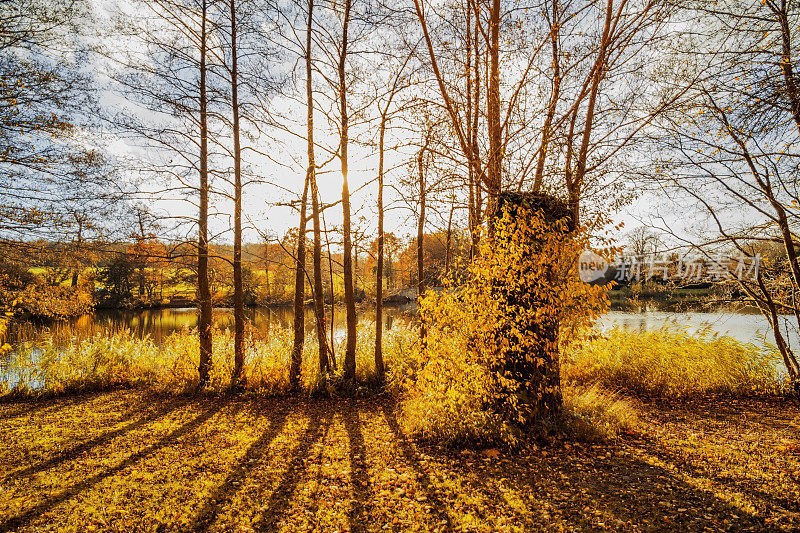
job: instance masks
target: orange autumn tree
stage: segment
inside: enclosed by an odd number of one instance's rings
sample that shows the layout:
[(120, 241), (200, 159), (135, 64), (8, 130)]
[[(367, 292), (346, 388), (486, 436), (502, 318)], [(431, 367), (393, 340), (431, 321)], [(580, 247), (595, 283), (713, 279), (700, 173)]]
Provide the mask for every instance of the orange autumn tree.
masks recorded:
[(608, 306), (607, 288), (581, 283), (577, 273), (577, 257), (589, 245), (586, 231), (572, 229), (569, 210), (563, 202), (547, 197), (519, 194), (503, 194), (499, 200), (500, 212), (494, 219), (494, 239), (482, 239), (479, 255), (468, 268), (468, 274), (457, 287), (453, 282), (441, 293), (428, 292), (420, 303), (420, 314), (428, 329), (425, 345), (418, 346), (403, 407), (407, 429), (418, 436), (453, 442), (466, 440), (486, 443), (499, 440), (513, 445), (521, 435), (540, 421), (558, 416), (561, 410), (560, 351), (578, 338), (575, 332), (586, 331)]

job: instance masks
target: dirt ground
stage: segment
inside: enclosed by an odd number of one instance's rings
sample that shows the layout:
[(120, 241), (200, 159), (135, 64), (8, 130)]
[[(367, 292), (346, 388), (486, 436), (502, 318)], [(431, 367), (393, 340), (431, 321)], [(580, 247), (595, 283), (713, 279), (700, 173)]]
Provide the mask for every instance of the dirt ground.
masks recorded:
[(392, 399), (311, 400), (222, 397), (163, 397), (140, 391), (117, 391), (56, 399), (0, 402), (0, 531), (93, 530), (142, 531), (355, 531), (406, 530), (437, 531), (590, 530), (770, 531), (800, 529), (800, 405), (783, 399), (703, 400), (689, 403), (639, 402), (640, 420), (637, 433), (606, 444), (557, 443), (508, 454), (493, 450), (448, 450), (416, 444), (403, 434)]

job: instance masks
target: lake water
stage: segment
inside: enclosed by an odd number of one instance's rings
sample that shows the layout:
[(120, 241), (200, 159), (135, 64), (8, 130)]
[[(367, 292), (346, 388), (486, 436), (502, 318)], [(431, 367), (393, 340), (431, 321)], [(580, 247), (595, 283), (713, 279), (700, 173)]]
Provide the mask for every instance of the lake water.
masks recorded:
[[(667, 325), (673, 328), (682, 328), (692, 333), (702, 328), (707, 328), (716, 333), (730, 336), (742, 342), (750, 342), (759, 345), (766, 343), (774, 345), (771, 327), (766, 319), (760, 314), (753, 312), (748, 313), (732, 311), (698, 312), (665, 312), (659, 311), (633, 312), (612, 310), (602, 317), (598, 325), (602, 330), (617, 326), (639, 331), (650, 331)], [(800, 334), (794, 317), (786, 315), (783, 319), (782, 331), (785, 337), (789, 339), (791, 346), (796, 347), (800, 341)]]
[[(66, 324), (52, 324), (48, 326), (25, 323), (12, 326), (8, 340), (12, 345), (20, 338), (33, 338), (46, 328), (50, 328), (57, 337), (60, 328), (82, 339), (102, 332), (127, 329), (137, 336), (148, 336), (158, 343), (166, 336), (178, 330), (196, 325), (198, 312), (193, 308), (130, 311), (114, 310), (98, 310), (95, 314), (82, 316)], [(771, 331), (766, 320), (759, 314), (724, 311), (707, 312), (619, 311), (611, 310), (600, 319), (598, 326), (604, 330), (616, 326), (642, 331), (649, 331), (668, 325), (674, 328), (684, 328), (691, 333), (703, 327), (720, 334), (730, 335), (740, 341), (757, 343), (771, 342)], [(246, 315), (251, 325), (263, 335), (268, 335), (271, 327), (293, 328), (293, 311), (291, 307), (246, 309)], [(396, 325), (406, 325), (414, 320), (415, 306), (411, 304), (404, 306), (386, 306), (384, 318), (384, 328), (389, 329)], [(214, 321), (217, 327), (233, 329), (233, 314), (231, 309), (214, 309)], [(336, 338), (345, 335), (345, 314), (343, 308), (337, 308), (334, 315), (334, 329)], [(309, 335), (315, 335), (313, 309), (306, 308), (306, 330)], [(375, 308), (359, 309), (359, 321), (375, 321)], [(793, 322), (788, 321), (788, 335), (793, 344), (799, 341), (797, 329)], [(330, 308), (326, 316), (330, 319)]]
[[(33, 339), (48, 328), (57, 338), (74, 335), (79, 339), (88, 338), (100, 333), (127, 330), (137, 337), (148, 336), (157, 343), (174, 332), (186, 328), (196, 327), (198, 315), (196, 308), (169, 308), (146, 310), (98, 310), (93, 314), (85, 315), (69, 321), (49, 324), (23, 323), (13, 323), (9, 331), (8, 342), (13, 345), (21, 339)], [(290, 306), (271, 308), (249, 308), (245, 310), (246, 317), (251, 326), (264, 335), (268, 335), (271, 328), (293, 328), (294, 312)], [(390, 329), (396, 325), (407, 325), (413, 320), (415, 305), (403, 306), (388, 306), (384, 308), (384, 329)], [(234, 323), (233, 310), (229, 308), (216, 308), (213, 313), (213, 320), (216, 327), (233, 329)], [(336, 308), (333, 316), (334, 336), (338, 338), (346, 334), (345, 308)], [(316, 335), (313, 309), (306, 307), (305, 326), (307, 335)], [(358, 310), (359, 321), (375, 322), (375, 308)], [(326, 310), (326, 317), (330, 324), (331, 316), (329, 306)]]

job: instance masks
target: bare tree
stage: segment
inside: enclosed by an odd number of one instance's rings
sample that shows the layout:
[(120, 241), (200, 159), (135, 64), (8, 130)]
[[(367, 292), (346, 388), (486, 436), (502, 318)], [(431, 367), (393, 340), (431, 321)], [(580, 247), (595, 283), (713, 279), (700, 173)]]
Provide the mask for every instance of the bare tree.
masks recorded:
[[(425, 156), (431, 141), (433, 131), (429, 129), (425, 136), (424, 140), (416, 159), (418, 176), (419, 194), (419, 211), (417, 225), (417, 240), (416, 244), (417, 250), (417, 278), (418, 285), (417, 290), (418, 298), (423, 298), (426, 289), (424, 261), (424, 233), (426, 218), (426, 199), (427, 193)], [(426, 336), (426, 327), (423, 319), (420, 326), (420, 339), (424, 344)]]
[(197, 230), (196, 243), (197, 297), (199, 312), (198, 325), (200, 341), (199, 387), (207, 385), (212, 364), (212, 297), (209, 278), (209, 247), (210, 145), (209, 117), (214, 115), (210, 108), (209, 55), (218, 64), (221, 60), (209, 45), (212, 26), (208, 0), (186, 3), (170, 0), (158, 0), (141, 3), (142, 11), (129, 16), (121, 35), (133, 41), (133, 45), (107, 53), (119, 68), (112, 72), (112, 77), (126, 96), (151, 112), (147, 117), (133, 112), (118, 115), (115, 120), (127, 134), (132, 134), (134, 142), (150, 148), (153, 161), (140, 161), (147, 173), (156, 178), (158, 190), (150, 191), (155, 198), (168, 196), (172, 192), (189, 193), (198, 210), (196, 217), (176, 217)]
[(379, 106), (380, 119), (378, 145), (378, 184), (377, 207), (377, 226), (378, 236), (377, 241), (376, 280), (376, 324), (374, 357), (377, 379), (379, 383), (383, 383), (385, 378), (385, 367), (382, 350), (383, 336), (383, 295), (384, 273), (384, 246), (385, 242), (384, 225), (385, 212), (384, 207), (385, 150), (386, 132), (387, 126), (392, 116), (391, 111), (393, 101), (399, 92), (405, 85), (403, 76), (406, 65), (412, 56), (408, 54), (396, 74), (392, 78), (389, 90), (385, 98), (385, 103)]
[(349, 89), (346, 73), (348, 54), (348, 32), (351, 14), (352, 0), (345, 0), (342, 27), (341, 41), (337, 66), (338, 78), (338, 88), (337, 95), (339, 103), (340, 122), (339, 131), (339, 155), (343, 180), (342, 193), (343, 228), (343, 276), (345, 297), (347, 332), (346, 348), (343, 366), (343, 373), (344, 381), (350, 386), (354, 385), (356, 368), (355, 353), (356, 349), (357, 321), (354, 293), (354, 280), (352, 260), (351, 212), (348, 176), (349, 112), (347, 102), (347, 96)]
[[(788, 3), (769, 0), (762, 2), (727, 0), (707, 9), (703, 5), (687, 12), (692, 33), (688, 33), (675, 52), (682, 65), (692, 66), (691, 76), (698, 78), (681, 102), (681, 107), (658, 120), (664, 134), (659, 140), (658, 183), (668, 188), (680, 206), (693, 205), (706, 216), (694, 221), (699, 227), (687, 231), (665, 217), (655, 224), (716, 261), (723, 256), (722, 265), (730, 271), (729, 283), (734, 283), (746, 296), (746, 301), (758, 308), (769, 324), (791, 382), (800, 393), (800, 366), (788, 331), (800, 329), (800, 306), (796, 297), (800, 288), (800, 264), (796, 253), (800, 242), (796, 229), (800, 221), (796, 207), (800, 201), (797, 186), (800, 132), (798, 82), (795, 70), (797, 18)], [(778, 246), (782, 254), (765, 253), (761, 265), (748, 276), (736, 271), (742, 261), (725, 259), (726, 255), (749, 257), (765, 251), (766, 246)]]
[(319, 367), (322, 372), (329, 369), (331, 365), (330, 353), (325, 326), (325, 301), (322, 277), (321, 242), (321, 230), (319, 192), (317, 183), (314, 141), (314, 101), (312, 77), (313, 73), (312, 62), (312, 41), (314, 0), (308, 0), (308, 20), (306, 28), (306, 48), (305, 53), (307, 124), (307, 140), (308, 166), (307, 173), (311, 186), (313, 229), (313, 257), (314, 275), (313, 292), (319, 354)]
[(233, 146), (234, 172), (234, 240), (233, 263), (234, 285), (234, 366), (232, 380), (232, 385), (237, 386), (241, 384), (244, 361), (244, 329), (245, 324), (244, 309), (244, 297), (242, 273), (242, 163), (240, 135), (240, 112), (238, 92), (239, 88), (237, 37), (237, 7), (236, 0), (229, 0), (230, 10), (230, 74)]

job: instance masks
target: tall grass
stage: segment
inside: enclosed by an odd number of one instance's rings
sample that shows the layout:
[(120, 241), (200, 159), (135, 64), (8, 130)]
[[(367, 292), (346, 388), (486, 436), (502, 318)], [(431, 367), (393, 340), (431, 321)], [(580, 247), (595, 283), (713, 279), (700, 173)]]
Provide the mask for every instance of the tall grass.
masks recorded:
[[(0, 392), (24, 395), (38, 395), (123, 386), (142, 386), (165, 392), (181, 393), (196, 389), (198, 382), (199, 340), (195, 329), (185, 329), (167, 336), (160, 345), (148, 337), (140, 338), (125, 330), (98, 332), (89, 338), (81, 339), (59, 330), (20, 342), (11, 353), (0, 373)], [(247, 388), (265, 394), (281, 394), (289, 390), (288, 379), (293, 336), (288, 328), (272, 327), (268, 336), (262, 336), (254, 331), (247, 331), (244, 372)], [(223, 391), (230, 387), (233, 368), (233, 334), (226, 329), (215, 331), (213, 337), (213, 364), (209, 388), (216, 391)], [(403, 369), (403, 353), (416, 336), (412, 330), (401, 326), (385, 333), (383, 353), (387, 369), (387, 387), (394, 387)], [(377, 381), (374, 364), (374, 323), (365, 322), (359, 325), (357, 339), (357, 384), (363, 387), (374, 386)], [(308, 395), (320, 392), (337, 382), (336, 373), (326, 376), (319, 372), (317, 343), (312, 340), (304, 345), (301, 387)], [(337, 342), (336, 352), (339, 357), (344, 353), (344, 340)]]
[(782, 387), (781, 360), (775, 348), (740, 342), (730, 337), (716, 334), (707, 327), (693, 334), (675, 327), (664, 327), (656, 331), (638, 332), (616, 328), (569, 353), (563, 365), (563, 376), (569, 381), (585, 384), (597, 383), (609, 390), (622, 390), (643, 395), (665, 397), (681, 397), (714, 394), (743, 395), (775, 392)]
[[(618, 391), (659, 397), (680, 397), (713, 394), (743, 395), (775, 392), (783, 386), (780, 357), (773, 348), (739, 342), (729, 337), (716, 335), (707, 329), (692, 334), (674, 327), (666, 327), (656, 331), (644, 332), (614, 329), (564, 355), (562, 374), (565, 383), (576, 384), (582, 398), (568, 404), (570, 408), (602, 418), (601, 414), (592, 411), (603, 391)], [(185, 329), (168, 336), (160, 344), (147, 337), (141, 338), (125, 329), (98, 330), (85, 339), (61, 326), (36, 336), (32, 334), (16, 344), (11, 352), (0, 358), (0, 393), (35, 395), (124, 386), (140, 386), (166, 392), (182, 393), (196, 389), (199, 346), (196, 330)], [(248, 389), (265, 394), (280, 394), (288, 391), (288, 375), (293, 334), (289, 328), (272, 327), (267, 336), (253, 330), (247, 330), (244, 373)], [(386, 387), (398, 393), (403, 392), (402, 382), (415, 378), (419, 371), (412, 356), (418, 337), (414, 327), (398, 326), (385, 333), (383, 350), (387, 368)], [(230, 386), (233, 363), (233, 334), (225, 329), (214, 332), (214, 354), (210, 388), (222, 392)], [(406, 410), (427, 424), (457, 425), (466, 422), (453, 419), (466, 413), (464, 402), (455, 412), (443, 411), (438, 397), (424, 396), (417, 398), (405, 397)], [(310, 334), (304, 348), (301, 387), (307, 395), (334, 389), (340, 376), (319, 374), (316, 340)], [(367, 388), (376, 385), (374, 362), (374, 322), (362, 322), (357, 330), (357, 386)], [(335, 344), (337, 359), (343, 358), (345, 338), (339, 338)], [(444, 382), (458, 379), (449, 368), (440, 378)], [(455, 392), (447, 385), (441, 393), (447, 398)], [(436, 365), (446, 369), (445, 361), (436, 361)]]
[(638, 421), (637, 411), (631, 402), (617, 394), (605, 390), (596, 384), (586, 387), (568, 387), (564, 389), (563, 399), (568, 431), (580, 440), (589, 440), (613, 438), (618, 436), (622, 433), (634, 431)]

